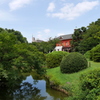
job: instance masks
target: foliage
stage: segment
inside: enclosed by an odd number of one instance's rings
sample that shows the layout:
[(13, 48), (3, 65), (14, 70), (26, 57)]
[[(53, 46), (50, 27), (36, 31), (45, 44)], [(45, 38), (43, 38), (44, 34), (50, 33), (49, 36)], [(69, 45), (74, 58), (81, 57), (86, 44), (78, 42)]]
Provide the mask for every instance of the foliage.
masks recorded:
[(60, 65), (60, 69), (62, 73), (70, 73), (77, 72), (83, 69), (87, 68), (88, 64), (87, 66), (87, 61), (85, 57), (81, 54), (76, 52), (72, 52), (74, 53), (71, 53), (63, 58)]
[(100, 68), (97, 68), (97, 69), (90, 71), (81, 75), (80, 79), (82, 92), (83, 96), (84, 99), (85, 97), (85, 100), (99, 100), (100, 98)]
[(4, 29), (9, 33), (13, 33), (16, 37), (18, 40), (19, 41), (22, 43), (28, 43), (27, 39), (26, 38), (22, 36), (21, 32), (17, 31), (16, 31), (13, 29), (6, 29), (8, 28)]
[(87, 29), (84, 27), (80, 27), (82, 28), (75, 29), (74, 34), (72, 36), (71, 47), (72, 45), (72, 51), (76, 52), (80, 50), (80, 48), (79, 44), (83, 38), (83, 33), (84, 35)]
[(43, 65), (42, 65), (45, 58), (44, 59), (44, 54), (38, 51), (36, 47), (32, 45), (30, 45), (26, 43), (24, 43), (18, 42), (18, 40), (14, 34), (12, 33), (9, 34), (7, 31), (3, 31), (1, 35), (0, 33), (0, 80), (4, 82), (5, 81), (10, 81), (8, 82), (16, 80), (19, 78), (19, 73), (22, 72), (28, 72), (32, 70), (32, 69), (36, 69), (38, 73), (42, 73), (45, 71), (42, 68)]
[(90, 50), (88, 51), (83, 55), (85, 56), (87, 60), (90, 60)]
[(100, 62), (100, 44), (98, 45), (91, 50), (90, 51), (90, 59), (96, 62)]
[(42, 52), (47, 54), (48, 53), (53, 51), (56, 45), (57, 42), (58, 44), (59, 40), (60, 39), (51, 39), (50, 37), (49, 41), (45, 42), (44, 41), (42, 42), (32, 42), (32, 45), (36, 46), (38, 50)]
[(96, 25), (95, 23), (91, 23), (88, 27), (87, 32), (86, 30), (86, 34), (84, 34), (84, 37), (80, 44), (81, 51), (84, 53), (89, 50), (90, 50), (94, 47), (100, 43), (100, 25)]
[(15, 35), (17, 40), (22, 43), (28, 43), (27, 39), (24, 37), (23, 36), (21, 33), (21, 32), (13, 30), (15, 29), (10, 29), (4, 28), (6, 29), (0, 28), (0, 34), (4, 33), (5, 32), (9, 33), (10, 35), (11, 33)]
[(68, 52), (60, 51), (54, 51), (52, 52), (47, 54), (46, 57), (46, 63), (48, 68), (52, 68), (57, 67), (59, 66), (61, 61), (64, 56), (68, 54)]
[[(60, 85), (63, 89), (67, 90), (67, 92), (73, 94), (71, 96), (67, 97), (65, 97), (67, 98), (63, 100), (84, 100), (85, 100), (85, 96), (83, 99), (80, 99), (84, 96), (82, 95), (83, 93), (80, 88), (80, 75), (86, 73), (87, 73), (92, 70), (97, 69), (99, 66), (100, 68), (100, 63), (95, 62), (91, 61), (91, 67), (89, 67), (83, 70), (76, 73), (72, 73), (68, 74), (61, 73), (60, 68), (60, 67), (53, 68), (51, 69), (47, 69), (47, 74), (46, 74), (49, 79), (52, 80), (57, 79), (59, 81)], [(92, 100), (90, 99), (89, 99), (87, 100)], [(99, 100), (98, 98), (97, 100)]]
[(82, 53), (83, 54), (90, 50), (94, 47), (100, 43), (100, 19), (98, 19), (98, 20), (89, 24), (89, 26), (85, 27), (80, 27), (82, 28), (75, 29), (74, 34), (72, 36), (71, 47), (72, 45), (72, 50), (76, 52), (76, 51)]

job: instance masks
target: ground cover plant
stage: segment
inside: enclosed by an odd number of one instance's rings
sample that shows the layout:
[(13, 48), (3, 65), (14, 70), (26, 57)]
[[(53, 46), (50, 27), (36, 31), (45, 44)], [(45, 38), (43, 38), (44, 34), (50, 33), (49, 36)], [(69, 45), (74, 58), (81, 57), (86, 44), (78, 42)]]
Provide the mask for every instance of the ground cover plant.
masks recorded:
[[(73, 100), (71, 99), (75, 96), (78, 97), (80, 92), (81, 92), (79, 85), (80, 87), (80, 75), (88, 72), (89, 71), (96, 69), (100, 67), (100, 63), (96, 63), (96, 62), (89, 61), (91, 65), (91, 67), (88, 67), (88, 68), (78, 72), (69, 74), (64, 74), (60, 72), (60, 67), (53, 68), (51, 69), (47, 69), (47, 76), (49, 77), (50, 81), (57, 82), (55, 83), (59, 82), (59, 86), (69, 92), (71, 95), (69, 98), (70, 99), (67, 98), (66, 100)], [(79, 100), (77, 99), (76, 99), (74, 100)]]
[(81, 95), (82, 93), (81, 98), (87, 98), (84, 100), (100, 100), (100, 67), (96, 69), (95, 70), (89, 71), (85, 73), (80, 76), (80, 89), (82, 90)]

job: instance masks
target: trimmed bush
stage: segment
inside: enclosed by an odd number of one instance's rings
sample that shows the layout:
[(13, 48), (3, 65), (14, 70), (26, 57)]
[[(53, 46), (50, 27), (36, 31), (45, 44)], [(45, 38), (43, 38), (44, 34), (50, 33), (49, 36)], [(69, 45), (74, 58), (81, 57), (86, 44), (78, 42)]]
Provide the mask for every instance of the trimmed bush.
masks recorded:
[(60, 65), (62, 58), (66, 55), (70, 53), (63, 51), (53, 51), (55, 52), (48, 53), (46, 56), (46, 63), (48, 68), (52, 68), (60, 66)]
[(74, 53), (71, 53), (63, 58), (60, 65), (60, 69), (62, 73), (71, 73), (78, 72), (80, 70), (87, 68), (88, 64), (87, 60), (86, 59), (82, 54), (76, 52), (72, 52)]
[(100, 68), (96, 69), (95, 69), (91, 71), (90, 71), (87, 73), (82, 74), (80, 78), (81, 87), (83, 98), (82, 100), (84, 99), (85, 100), (100, 100)]
[(92, 49), (90, 51), (90, 59), (94, 61), (95, 62), (100, 62), (100, 44), (98, 45)]

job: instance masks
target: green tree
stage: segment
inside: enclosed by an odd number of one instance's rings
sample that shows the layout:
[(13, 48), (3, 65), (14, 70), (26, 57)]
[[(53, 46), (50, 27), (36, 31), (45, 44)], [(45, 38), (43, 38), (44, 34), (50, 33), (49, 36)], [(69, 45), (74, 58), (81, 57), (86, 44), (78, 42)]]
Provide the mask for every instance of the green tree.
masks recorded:
[(16, 31), (13, 29), (6, 29), (8, 28), (4, 29), (9, 33), (13, 33), (17, 38), (19, 42), (20, 41), (22, 43), (28, 43), (27, 39), (24, 37), (23, 36), (21, 33), (22, 32)]
[(80, 48), (83, 53), (87, 52), (86, 51), (90, 50), (98, 44), (100, 43), (100, 26), (95, 24), (96, 23), (91, 23), (88, 27), (88, 28), (85, 34), (84, 35), (83, 39), (80, 44)]
[(84, 27), (82, 27), (78, 29), (75, 29), (73, 36), (72, 34), (72, 39), (71, 43), (72, 47), (72, 51), (77, 52), (81, 51), (80, 50), (80, 42), (81, 42), (83, 38), (83, 34), (86, 32), (86, 28)]
[(60, 42), (58, 41), (60, 40), (55, 38), (55, 39), (48, 38), (50, 39), (46, 42), (42, 41), (44, 42), (32, 42), (32, 45), (36, 46), (38, 50), (44, 53), (48, 53), (53, 51), (56, 45), (56, 43)]
[(12, 33), (7, 33), (7, 31), (5, 31), (1, 34), (0, 35), (0, 80), (4, 82), (5, 81), (17, 80), (20, 77), (18, 77), (21, 72), (25, 72), (29, 71), (28, 72), (32, 70), (33, 69), (37, 69), (35, 70), (39, 73), (43, 73), (44, 69), (43, 71), (42, 66), (44, 59), (44, 54), (38, 51), (36, 47), (32, 45), (30, 45), (26, 43), (22, 43), (18, 42), (18, 40), (16, 36)]

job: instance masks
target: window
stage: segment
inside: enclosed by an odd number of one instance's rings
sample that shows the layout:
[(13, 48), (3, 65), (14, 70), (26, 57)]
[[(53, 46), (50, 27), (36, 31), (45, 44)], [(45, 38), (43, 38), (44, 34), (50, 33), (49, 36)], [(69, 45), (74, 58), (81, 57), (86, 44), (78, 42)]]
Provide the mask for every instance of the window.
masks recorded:
[(66, 42), (66, 46), (70, 45), (69, 44), (69, 42)]

